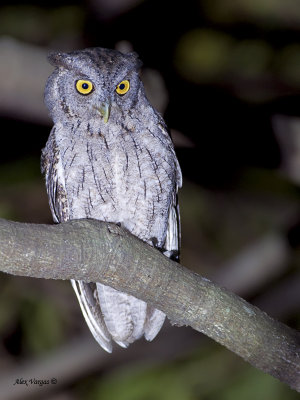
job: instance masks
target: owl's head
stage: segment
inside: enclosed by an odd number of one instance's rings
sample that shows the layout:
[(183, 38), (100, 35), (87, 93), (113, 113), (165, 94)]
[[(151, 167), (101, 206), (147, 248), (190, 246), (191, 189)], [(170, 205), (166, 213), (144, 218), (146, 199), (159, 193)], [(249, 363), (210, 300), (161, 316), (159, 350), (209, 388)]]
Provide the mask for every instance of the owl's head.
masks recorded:
[(74, 117), (82, 119), (99, 118), (105, 123), (112, 119), (120, 119), (120, 109), (125, 112), (130, 110), (137, 102), (139, 94), (143, 90), (139, 74), (141, 63), (135, 53), (124, 54), (117, 51), (101, 48), (92, 48), (68, 53), (52, 53), (48, 56), (50, 63), (57, 68), (48, 79), (45, 90), (45, 102), (50, 112), (54, 122), (61, 121)]

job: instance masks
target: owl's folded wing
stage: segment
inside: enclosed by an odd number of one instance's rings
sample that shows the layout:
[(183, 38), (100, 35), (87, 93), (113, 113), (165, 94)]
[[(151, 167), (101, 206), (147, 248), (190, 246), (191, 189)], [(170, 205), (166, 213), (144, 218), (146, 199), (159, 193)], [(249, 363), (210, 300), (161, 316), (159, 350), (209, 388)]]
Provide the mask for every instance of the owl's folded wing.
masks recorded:
[(164, 254), (175, 261), (179, 261), (180, 237), (180, 219), (179, 208), (177, 194), (176, 192), (173, 197), (173, 201), (169, 209), (168, 228), (165, 242), (164, 247)]
[[(176, 186), (172, 195), (172, 200), (169, 208), (168, 223), (166, 238), (163, 247), (163, 254), (175, 261), (179, 261), (180, 237), (180, 218), (178, 200), (178, 194), (177, 196), (178, 189), (182, 184), (182, 177), (180, 168), (176, 157), (173, 158), (176, 164)], [(157, 334), (161, 328), (165, 317), (164, 313), (148, 305), (147, 320), (145, 331), (145, 338), (148, 340), (152, 340)]]
[(44, 175), (45, 173), (46, 186), (49, 204), (54, 222), (59, 222), (68, 221), (69, 216), (67, 196), (65, 188), (65, 182), (64, 175), (58, 148), (57, 148), (55, 140), (55, 128), (53, 128), (50, 134), (46, 147), (42, 150), (41, 165), (41, 170)]
[(100, 345), (103, 349), (110, 353), (112, 352), (112, 343), (111, 336), (106, 327), (98, 300), (97, 285), (96, 283), (86, 283), (81, 281), (71, 280), (72, 286), (75, 292), (81, 308), (83, 315), (90, 330), (96, 340)]
[(180, 244), (181, 236), (180, 216), (178, 198), (178, 189), (182, 187), (182, 173), (177, 159), (174, 150), (172, 146), (172, 150), (174, 153), (174, 157), (176, 176), (176, 180), (175, 189), (172, 194), (172, 198), (171, 203), (169, 208), (168, 225), (167, 233), (166, 238), (164, 245), (164, 254), (175, 261), (179, 261)]

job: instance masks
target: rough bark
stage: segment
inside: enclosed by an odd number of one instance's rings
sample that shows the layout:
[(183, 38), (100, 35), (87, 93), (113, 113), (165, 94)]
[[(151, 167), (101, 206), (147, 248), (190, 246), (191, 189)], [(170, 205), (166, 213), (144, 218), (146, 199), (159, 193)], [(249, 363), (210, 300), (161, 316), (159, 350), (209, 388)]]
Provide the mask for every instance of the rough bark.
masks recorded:
[(149, 303), (166, 313), (171, 322), (177, 325), (188, 325), (212, 338), (240, 356), (257, 368), (272, 375), (300, 392), (300, 334), (274, 319), (234, 294), (219, 287), (210, 281), (192, 272), (164, 256), (157, 250), (144, 243), (119, 226), (93, 220), (74, 220), (58, 225), (45, 225), (29, 224), (0, 220), (0, 270), (11, 274), (49, 279), (76, 279), (88, 282), (98, 281), (135, 296)]

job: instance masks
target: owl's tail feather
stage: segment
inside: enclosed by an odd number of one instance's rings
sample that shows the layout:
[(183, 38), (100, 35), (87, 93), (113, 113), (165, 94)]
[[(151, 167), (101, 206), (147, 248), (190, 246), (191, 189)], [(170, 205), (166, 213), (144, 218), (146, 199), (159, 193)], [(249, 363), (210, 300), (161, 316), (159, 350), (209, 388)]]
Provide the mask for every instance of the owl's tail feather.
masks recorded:
[(123, 347), (127, 347), (131, 343), (140, 338), (145, 333), (145, 324), (147, 317), (147, 304), (143, 301), (105, 285), (97, 283), (97, 289), (99, 300), (99, 302), (106, 326), (114, 341)]
[(96, 284), (91, 283), (87, 283), (80, 281), (71, 280), (72, 285), (78, 299), (81, 309), (86, 321), (89, 328), (94, 337), (103, 349), (110, 353), (112, 352), (112, 343), (111, 336), (108, 331), (104, 322), (100, 307), (97, 303), (95, 295), (96, 295)]
[(165, 319), (165, 314), (148, 305), (143, 301), (105, 285), (98, 283), (88, 283), (72, 280), (71, 283), (79, 301), (80, 306), (88, 326), (91, 332), (99, 344), (108, 352), (112, 352), (112, 339), (122, 347), (126, 348), (131, 343), (143, 336), (149, 341), (153, 340), (161, 328)]
[(145, 325), (145, 331), (144, 335), (146, 340), (151, 341), (154, 339), (159, 332), (165, 320), (166, 315), (161, 311), (154, 308), (148, 305), (147, 312), (147, 319)]
[(143, 301), (105, 285), (97, 283), (97, 289), (101, 308), (106, 325), (114, 341), (123, 347), (127, 347), (131, 343), (143, 336), (149, 341), (153, 340), (160, 330), (165, 320), (165, 314), (148, 305)]

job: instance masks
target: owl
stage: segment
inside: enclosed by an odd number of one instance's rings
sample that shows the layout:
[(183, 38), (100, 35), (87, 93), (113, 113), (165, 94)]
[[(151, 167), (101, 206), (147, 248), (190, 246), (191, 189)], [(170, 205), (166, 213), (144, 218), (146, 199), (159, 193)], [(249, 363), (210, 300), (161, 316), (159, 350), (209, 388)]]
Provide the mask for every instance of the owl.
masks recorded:
[[(91, 218), (119, 224), (146, 243), (157, 248), (167, 256), (177, 260), (179, 252), (180, 231), (177, 192), (182, 183), (182, 175), (167, 128), (160, 114), (152, 107), (147, 98), (139, 74), (141, 63), (136, 53), (123, 54), (115, 50), (100, 48), (90, 48), (84, 50), (65, 53), (56, 52), (49, 55), (49, 60), (55, 69), (48, 79), (45, 89), (45, 103), (53, 120), (54, 124), (45, 147), (42, 151), (41, 168), (44, 174), (51, 212), (56, 223), (74, 219)], [(166, 314), (139, 299), (98, 282), (90, 283), (72, 280), (71, 282), (87, 324), (94, 337), (106, 351), (111, 352), (113, 341), (124, 348), (143, 336), (149, 341), (155, 337), (163, 325)]]

